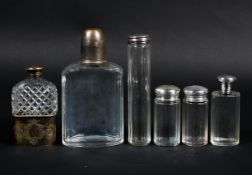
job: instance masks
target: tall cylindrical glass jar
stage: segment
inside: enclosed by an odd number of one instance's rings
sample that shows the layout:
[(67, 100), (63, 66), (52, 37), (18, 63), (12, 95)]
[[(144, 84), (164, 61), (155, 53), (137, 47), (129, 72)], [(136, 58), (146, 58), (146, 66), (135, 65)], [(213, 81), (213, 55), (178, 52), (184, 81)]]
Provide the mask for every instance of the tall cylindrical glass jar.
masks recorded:
[(161, 86), (160, 86), (155, 89), (156, 97), (154, 103), (154, 143), (159, 146), (177, 146), (180, 142), (180, 130), (181, 126), (180, 107), (180, 102), (179, 95), (180, 89), (177, 87), (173, 85), (163, 85)]
[(184, 92), (185, 96), (183, 100), (183, 108), (182, 129), (182, 141), (185, 145), (192, 146), (202, 146), (207, 144), (208, 142), (208, 99), (207, 97), (208, 89), (204, 87), (195, 85), (196, 86), (189, 86), (184, 88)]
[(138, 146), (143, 146), (149, 144), (151, 140), (151, 117), (150, 108), (151, 104), (150, 97), (150, 52), (151, 48), (150, 43), (150, 39), (149, 35), (133, 35), (128, 37), (128, 142), (133, 145)]

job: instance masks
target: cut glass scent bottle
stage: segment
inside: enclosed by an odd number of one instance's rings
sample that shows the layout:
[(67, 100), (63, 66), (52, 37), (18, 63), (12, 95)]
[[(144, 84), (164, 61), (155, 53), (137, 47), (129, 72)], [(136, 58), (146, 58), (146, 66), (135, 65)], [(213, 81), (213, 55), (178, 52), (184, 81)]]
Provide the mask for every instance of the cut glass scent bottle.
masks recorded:
[(14, 131), (15, 139), (17, 144), (38, 146), (41, 145), (50, 145), (55, 143), (56, 137), (56, 126), (55, 117), (57, 113), (58, 109), (58, 100), (57, 89), (55, 85), (51, 82), (45, 79), (41, 78), (43, 67), (34, 65), (27, 68), (28, 74), (29, 72), (29, 77), (15, 85), (12, 90), (12, 114), (14, 117)]
[(239, 144), (240, 124), (240, 93), (235, 91), (232, 91), (231, 85), (236, 79), (236, 77), (229, 75), (222, 75), (217, 77), (218, 80), (221, 84), (221, 90), (215, 91), (212, 92), (211, 119), (211, 142), (213, 145), (220, 146), (232, 146), (237, 145)]
[(81, 45), (82, 56), (81, 60), (75, 63), (70, 65), (63, 70), (62, 77), (62, 141), (64, 145), (74, 147), (106, 147), (120, 144), (124, 141), (123, 94), (123, 71), (121, 67), (116, 64), (107, 61), (105, 50), (105, 46), (104, 37), (102, 31), (98, 29), (88, 29), (83, 32), (82, 39), (82, 47)]

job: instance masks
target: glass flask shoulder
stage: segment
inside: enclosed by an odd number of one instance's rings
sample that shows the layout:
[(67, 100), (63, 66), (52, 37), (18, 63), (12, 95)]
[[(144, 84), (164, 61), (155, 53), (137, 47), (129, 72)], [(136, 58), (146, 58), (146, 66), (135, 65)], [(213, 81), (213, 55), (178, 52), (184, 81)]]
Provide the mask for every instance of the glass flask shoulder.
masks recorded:
[(63, 70), (62, 75), (63, 76), (70, 73), (77, 72), (83, 70), (89, 70), (87, 69), (94, 70), (101, 70), (113, 72), (117, 72), (119, 74), (123, 74), (123, 68), (116, 64), (111, 62), (99, 63), (93, 64), (95, 63), (83, 63), (80, 61), (75, 63), (74, 63), (68, 66)]
[[(12, 95), (16, 93), (18, 90), (26, 88), (44, 88), (49, 90), (50, 91), (56, 91), (57, 94), (57, 89), (55, 84), (43, 78), (28, 78), (26, 79), (21, 81), (16, 84), (12, 89)], [(35, 93), (34, 90), (33, 93)]]
[(231, 91), (231, 93), (229, 94), (224, 94), (220, 91), (222, 90), (217, 90), (212, 92), (212, 96), (213, 98), (216, 97), (220, 97), (235, 98), (240, 97), (240, 92), (236, 91)]

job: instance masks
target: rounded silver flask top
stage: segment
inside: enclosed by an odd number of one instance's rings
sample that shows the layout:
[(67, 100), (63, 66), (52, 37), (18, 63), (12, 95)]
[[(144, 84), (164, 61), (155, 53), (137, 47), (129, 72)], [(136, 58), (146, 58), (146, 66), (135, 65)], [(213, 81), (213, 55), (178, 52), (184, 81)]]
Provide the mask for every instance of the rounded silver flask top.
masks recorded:
[(208, 101), (207, 97), (208, 91), (208, 89), (202, 86), (196, 85), (192, 85), (194, 86), (189, 86), (185, 87), (183, 91), (184, 91), (185, 97), (185, 101), (194, 102), (203, 102)]
[(174, 85), (160, 85), (162, 86), (158, 86), (155, 90), (155, 93), (158, 98), (162, 98), (166, 100), (173, 101), (175, 101), (179, 99), (180, 88)]

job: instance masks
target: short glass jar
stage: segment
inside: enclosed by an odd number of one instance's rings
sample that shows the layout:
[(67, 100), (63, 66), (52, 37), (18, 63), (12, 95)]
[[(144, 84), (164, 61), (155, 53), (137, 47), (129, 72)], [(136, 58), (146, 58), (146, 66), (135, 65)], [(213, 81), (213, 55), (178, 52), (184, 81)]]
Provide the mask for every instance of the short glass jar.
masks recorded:
[(180, 111), (181, 107), (179, 96), (180, 89), (177, 87), (173, 85), (161, 85), (155, 89), (156, 97), (154, 101), (154, 143), (159, 146), (176, 146), (180, 144), (180, 138), (181, 134), (180, 133), (181, 120)]
[(208, 99), (207, 97), (208, 89), (204, 87), (196, 85), (192, 86), (188, 86), (184, 88), (184, 92), (185, 96), (183, 100), (182, 129), (182, 141), (185, 145), (190, 146), (202, 146), (207, 144), (208, 142)]

